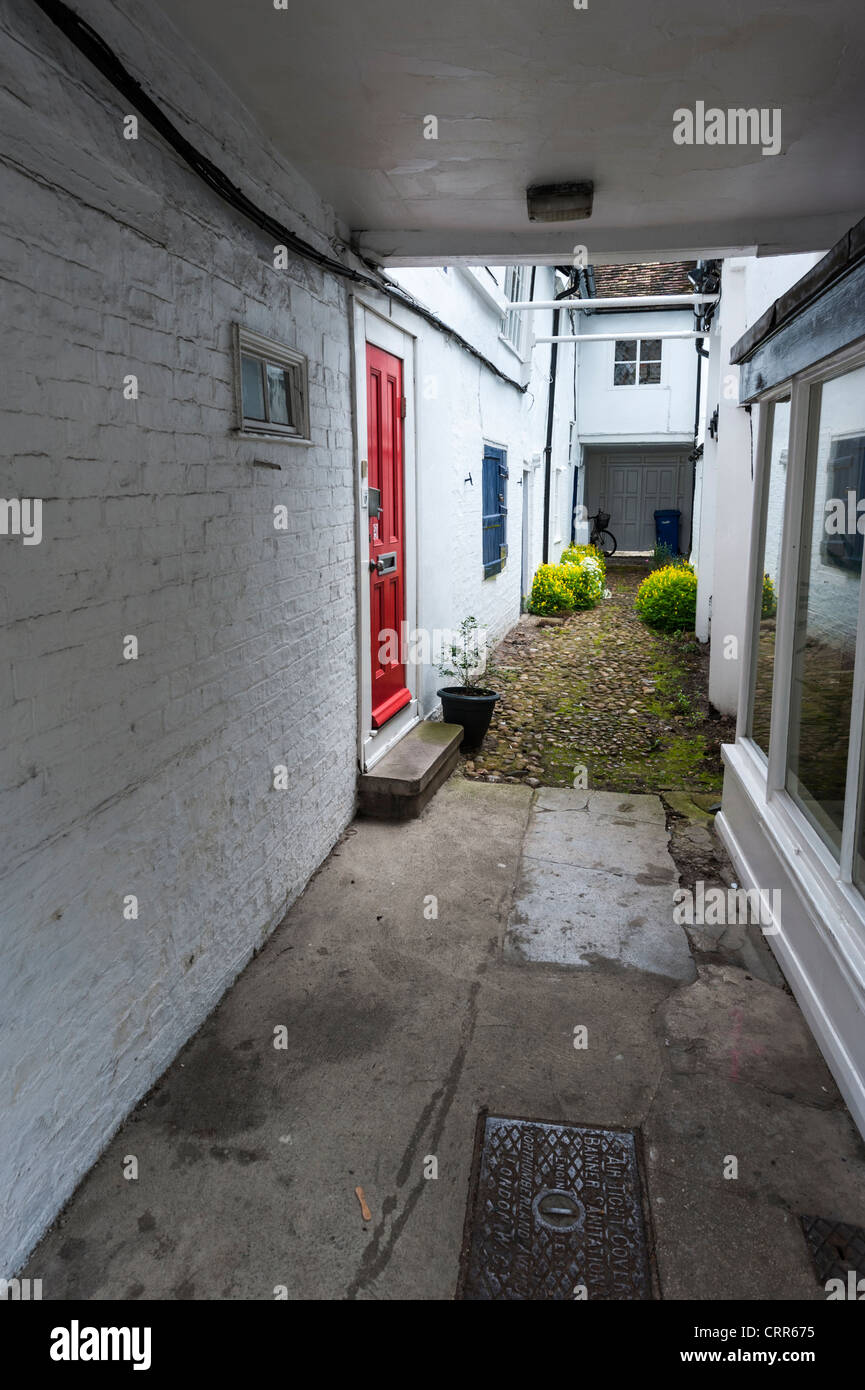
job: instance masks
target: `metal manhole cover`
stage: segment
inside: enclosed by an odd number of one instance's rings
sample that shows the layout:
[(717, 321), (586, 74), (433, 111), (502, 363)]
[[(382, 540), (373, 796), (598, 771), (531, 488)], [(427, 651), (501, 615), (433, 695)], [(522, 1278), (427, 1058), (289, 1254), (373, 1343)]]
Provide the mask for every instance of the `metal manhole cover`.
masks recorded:
[(853, 1271), (858, 1278), (865, 1278), (865, 1229), (820, 1217), (802, 1215), (800, 1219), (806, 1239), (810, 1248), (819, 1282), (824, 1285), (831, 1278), (838, 1278), (846, 1283), (848, 1272)]
[(635, 1137), (631, 1131), (592, 1128), (484, 1115), (480, 1116), (457, 1299), (472, 1300), (646, 1300), (654, 1298), (643, 1211), (643, 1200)]

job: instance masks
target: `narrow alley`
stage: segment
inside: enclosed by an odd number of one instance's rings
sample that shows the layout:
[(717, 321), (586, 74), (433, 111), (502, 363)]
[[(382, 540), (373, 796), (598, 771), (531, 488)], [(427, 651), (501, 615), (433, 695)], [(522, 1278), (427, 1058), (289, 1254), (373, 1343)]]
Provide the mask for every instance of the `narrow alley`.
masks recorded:
[(262, 0), (4, 0), (0, 10), (0, 412), (4, 478), (0, 508), (0, 1301), (28, 1305), (15, 1325), (26, 1372), (84, 1360), (209, 1377), (226, 1345), (271, 1356), (294, 1318), (279, 1302), (573, 1302), (596, 1346), (623, 1346), (621, 1369), (661, 1372), (733, 1337), (722, 1360), (809, 1361), (825, 1380), (854, 1341), (853, 1319), (824, 1304), (865, 1300), (865, 228), (865, 10), (848, 0), (814, 6), (499, 0), (494, 4)]
[[(57, 1299), (269, 1299), (284, 1285), (289, 1299), (451, 1299), (456, 1286), (477, 1111), (640, 1129), (660, 1295), (666, 1299), (823, 1299), (799, 1218), (841, 1211), (865, 1225), (865, 1157), (860, 1140), (791, 994), (769, 975), (772, 958), (758, 939), (754, 961), (763, 979), (717, 941), (690, 952), (686, 931), (670, 924), (669, 903), (676, 878), (658, 797), (482, 785), (454, 776), (417, 820), (403, 827), (358, 819), (254, 961), (114, 1139), (23, 1273), (43, 1279)], [(540, 900), (531, 869), (543, 865), (550, 901)], [(372, 1221), (363, 1221), (354, 1187), (364, 1190)], [(736, 1180), (723, 1176), (729, 1155), (739, 1159)], [(130, 1156), (138, 1161), (138, 1181), (123, 1178)], [(637, 924), (624, 931), (619, 896)], [(587, 1047), (575, 1048), (575, 1028), (587, 1029)], [(570, 871), (570, 915), (561, 893)], [(380, 864), (394, 865), (382, 884)]]
[(587, 783), (598, 790), (647, 791), (691, 791), (709, 794), (709, 804), (718, 803), (722, 782), (720, 745), (734, 737), (734, 723), (711, 710), (707, 690), (707, 656), (691, 633), (663, 634), (646, 627), (634, 612), (634, 596), (649, 567), (645, 562), (611, 562), (607, 572), (607, 598), (595, 609), (576, 613), (562, 624), (525, 614), (493, 652), (486, 680), (503, 694), (501, 709), (479, 756), (465, 759), (467, 776), (522, 781), (530, 785), (572, 785), (581, 766)]

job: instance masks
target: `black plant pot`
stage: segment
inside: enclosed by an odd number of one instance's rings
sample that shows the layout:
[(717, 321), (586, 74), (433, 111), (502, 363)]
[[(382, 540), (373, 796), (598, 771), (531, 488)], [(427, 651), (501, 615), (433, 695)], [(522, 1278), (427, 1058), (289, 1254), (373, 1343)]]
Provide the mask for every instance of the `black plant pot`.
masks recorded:
[(500, 695), (487, 689), (460, 687), (443, 687), (436, 692), (441, 699), (444, 722), (462, 725), (464, 729), (464, 736), (460, 747), (465, 750), (478, 748), (486, 733), (492, 717), (495, 702), (500, 699)]

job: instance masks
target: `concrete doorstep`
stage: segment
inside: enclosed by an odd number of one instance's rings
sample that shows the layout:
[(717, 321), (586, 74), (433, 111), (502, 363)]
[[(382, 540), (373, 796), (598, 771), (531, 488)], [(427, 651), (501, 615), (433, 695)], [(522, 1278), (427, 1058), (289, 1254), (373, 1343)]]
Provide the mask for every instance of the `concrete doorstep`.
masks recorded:
[(364, 814), (392, 820), (412, 819), (420, 813), (451, 774), (457, 764), (464, 731), (461, 725), (424, 720), (405, 736), (368, 771), (358, 778), (358, 798), (360, 811)]
[[(42, 1280), (45, 1299), (271, 1299), (280, 1285), (291, 1299), (452, 1299), (456, 1286), (477, 1113), (638, 1130), (642, 1137), (653, 1257), (663, 1299), (824, 1299), (799, 1223), (801, 1213), (865, 1225), (865, 1164), (861, 1142), (790, 992), (715, 953), (710, 962), (691, 952), (685, 928), (672, 925), (672, 897), (677, 881), (660, 800), (451, 779), (417, 819), (400, 824), (358, 819), (270, 940), (117, 1135), (22, 1273)], [(129, 1154), (138, 1161), (138, 1180), (123, 1177)]]

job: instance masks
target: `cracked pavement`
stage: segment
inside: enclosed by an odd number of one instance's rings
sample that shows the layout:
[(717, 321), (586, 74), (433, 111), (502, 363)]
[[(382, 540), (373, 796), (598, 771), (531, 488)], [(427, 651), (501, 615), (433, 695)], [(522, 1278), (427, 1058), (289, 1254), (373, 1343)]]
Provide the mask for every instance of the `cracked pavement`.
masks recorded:
[[(797, 1218), (807, 1212), (865, 1226), (865, 1152), (843, 1102), (763, 939), (690, 938), (664, 916), (659, 894), (671, 896), (680, 874), (670, 852), (669, 826), (682, 838), (681, 816), (654, 797), (628, 798), (477, 782), (454, 776), (414, 823), (355, 821), (278, 928), (201, 1029), (127, 1120), (21, 1273), (43, 1280), (44, 1299), (451, 1299), (456, 1285), (477, 1111), (642, 1131), (654, 1246), (662, 1295), (666, 1299), (823, 1299)], [(545, 868), (558, 871), (556, 894), (543, 900)], [(557, 955), (536, 944), (558, 924)], [(573, 1047), (578, 1024), (589, 1029), (586, 1049)], [(362, 1187), (373, 1219), (363, 1221), (357, 1186)], [(736, 1180), (722, 1176), (730, 1155), (739, 1162)], [(138, 1179), (123, 1176), (136, 1158)]]

